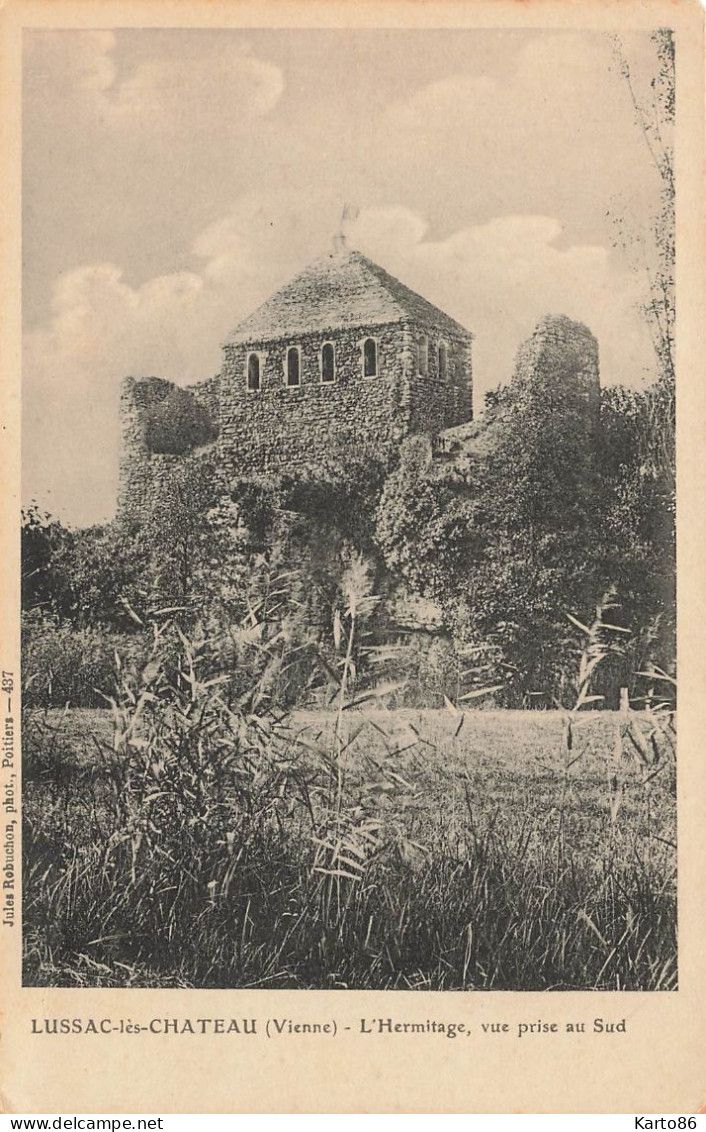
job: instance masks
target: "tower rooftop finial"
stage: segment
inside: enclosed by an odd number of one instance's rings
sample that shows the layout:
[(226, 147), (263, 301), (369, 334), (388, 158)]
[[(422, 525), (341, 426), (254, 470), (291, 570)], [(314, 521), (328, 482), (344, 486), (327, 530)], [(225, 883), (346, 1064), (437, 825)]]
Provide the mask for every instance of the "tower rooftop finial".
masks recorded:
[(334, 236), (332, 241), (334, 253), (340, 253), (348, 250), (346, 234), (346, 226), (347, 222), (353, 222), (359, 217), (359, 208), (344, 202), (338, 231)]

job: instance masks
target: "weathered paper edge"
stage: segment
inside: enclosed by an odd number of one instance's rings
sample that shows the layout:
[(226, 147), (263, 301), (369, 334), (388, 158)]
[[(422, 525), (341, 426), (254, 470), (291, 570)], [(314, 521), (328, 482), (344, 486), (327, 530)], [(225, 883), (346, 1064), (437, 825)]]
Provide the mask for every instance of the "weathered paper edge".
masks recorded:
[[(0, 9), (1, 166), (6, 193), (2, 214), (1, 429), (0, 456), (3, 490), (0, 519), (4, 587), (0, 613), (0, 668), (18, 671), (20, 346), (20, 52), (22, 27), (209, 26), (559, 27), (604, 28), (672, 26), (677, 36), (677, 258), (679, 717), (679, 868), (680, 990), (672, 994), (327, 992), (176, 991), (21, 989), (19, 973), (19, 930), (0, 932), (1, 1098), (5, 1111), (20, 1113), (261, 1113), (696, 1112), (706, 1099), (706, 963), (704, 959), (706, 827), (702, 814), (706, 760), (702, 752), (704, 669), (700, 637), (703, 587), (704, 521), (700, 483), (706, 418), (700, 332), (704, 306), (703, 225), (703, 10), (696, 2), (617, 3), (481, 0), (466, 2), (323, 3), (280, 0), (276, 3), (146, 0), (118, 3), (105, 0), (17, 2)], [(324, 1040), (293, 1039), (287, 1043), (228, 1037), (31, 1036), (31, 1017), (269, 1017), (274, 1011), (307, 1020), (338, 1019), (356, 1026), (360, 1016), (486, 1020), (628, 1018), (626, 1038), (586, 1035), (578, 1048), (565, 1035), (560, 1042), (425, 1039), (346, 1036)]]

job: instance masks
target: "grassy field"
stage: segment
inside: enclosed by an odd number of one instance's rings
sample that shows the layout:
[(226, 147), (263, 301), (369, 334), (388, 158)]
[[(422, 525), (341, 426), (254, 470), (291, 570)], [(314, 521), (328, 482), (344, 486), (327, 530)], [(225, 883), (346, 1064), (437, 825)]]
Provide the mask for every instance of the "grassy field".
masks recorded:
[(257, 986), (428, 989), (674, 989), (676, 985), (676, 836), (674, 748), (668, 737), (650, 744), (647, 721), (634, 713), (630, 727), (614, 712), (584, 712), (568, 718), (556, 712), (347, 711), (337, 728), (336, 715), (301, 711), (284, 720), (197, 721), (194, 713), (175, 730), (152, 732), (149, 746), (115, 752), (111, 714), (87, 710), (35, 713), (25, 723), (25, 982), (31, 985)]

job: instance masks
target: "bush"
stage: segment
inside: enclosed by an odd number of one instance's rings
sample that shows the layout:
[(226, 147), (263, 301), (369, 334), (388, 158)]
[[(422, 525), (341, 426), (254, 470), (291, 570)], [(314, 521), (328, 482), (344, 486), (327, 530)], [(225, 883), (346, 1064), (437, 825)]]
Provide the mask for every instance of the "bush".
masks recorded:
[(177, 387), (170, 391), (164, 400), (151, 407), (148, 412), (145, 437), (148, 447), (153, 454), (162, 454), (185, 455), (217, 438), (218, 431), (207, 409), (196, 400), (191, 392)]
[(57, 569), (68, 579), (71, 597), (66, 609), (67, 616), (78, 626), (104, 626), (108, 632), (134, 630), (135, 622), (128, 609), (141, 607), (149, 590), (149, 581), (151, 573), (148, 551), (141, 533), (132, 533), (111, 525), (91, 527), (72, 532), (71, 538), (56, 558)]
[(116, 650), (137, 661), (145, 646), (142, 637), (106, 633), (102, 628), (80, 627), (36, 610), (22, 615), (22, 638), (23, 703), (28, 707), (106, 707), (105, 695), (109, 695), (115, 686)]
[(72, 540), (72, 533), (58, 521), (42, 511), (34, 503), (21, 513), (21, 601), (23, 610), (38, 609), (59, 614), (67, 613), (72, 600), (72, 588), (70, 575), (61, 562)]

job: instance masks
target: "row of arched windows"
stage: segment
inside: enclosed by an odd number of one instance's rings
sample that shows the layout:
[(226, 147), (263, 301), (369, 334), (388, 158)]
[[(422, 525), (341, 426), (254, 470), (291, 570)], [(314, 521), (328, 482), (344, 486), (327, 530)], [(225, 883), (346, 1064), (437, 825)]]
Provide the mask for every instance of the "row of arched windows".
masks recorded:
[[(420, 376), (427, 377), (429, 373), (429, 341), (427, 337), (422, 337), (417, 344), (417, 371)], [(448, 347), (446, 341), (440, 340), (437, 346), (437, 372), (440, 379), (446, 378), (448, 374)]]
[[(286, 351), (284, 359), (284, 379), (287, 388), (297, 388), (301, 383), (301, 352), (299, 346), (289, 346)], [(369, 378), (376, 377), (378, 373), (378, 347), (376, 339), (368, 337), (361, 344), (361, 371), (363, 376)], [(336, 376), (336, 354), (334, 342), (325, 342), (320, 349), (320, 372), (321, 382), (327, 384), (334, 383)], [(255, 351), (247, 355), (246, 370), (246, 383), (248, 391), (257, 392), (261, 387), (261, 355)]]
[[(286, 351), (284, 359), (284, 379), (287, 388), (297, 388), (301, 383), (301, 352), (299, 346), (289, 346)], [(378, 345), (376, 339), (368, 337), (361, 344), (361, 372), (364, 377), (369, 378), (378, 376)], [(321, 348), (319, 357), (321, 382), (325, 384), (333, 383), (336, 378), (336, 350), (334, 342), (324, 342)], [(246, 384), (249, 391), (259, 391), (261, 387), (261, 355), (255, 351), (247, 356), (246, 371)], [(417, 372), (420, 376), (427, 377), (429, 373), (429, 339), (423, 336), (417, 343)], [(442, 379), (447, 378), (449, 367), (448, 344), (441, 339), (437, 345), (436, 361), (438, 377)]]

